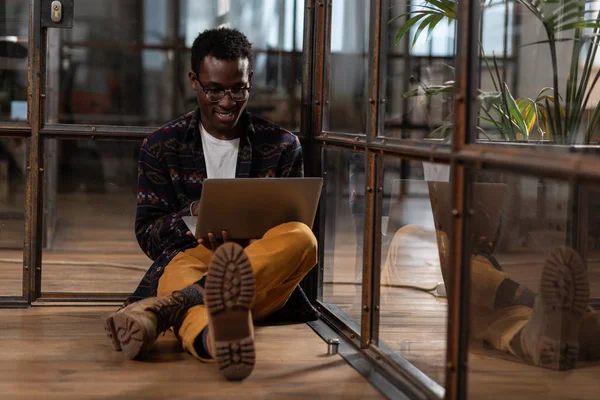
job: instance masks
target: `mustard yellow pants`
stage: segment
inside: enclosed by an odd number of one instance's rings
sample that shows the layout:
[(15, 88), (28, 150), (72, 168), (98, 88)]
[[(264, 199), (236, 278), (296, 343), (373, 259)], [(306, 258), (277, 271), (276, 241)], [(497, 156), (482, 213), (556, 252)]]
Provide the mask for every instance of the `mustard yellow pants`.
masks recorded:
[[(524, 306), (515, 306), (500, 308), (495, 308), (496, 294), (501, 283), (510, 277), (507, 273), (497, 270), (484, 256), (471, 256), (471, 287), (470, 298), (471, 320), (471, 338), (484, 341), (496, 349), (502, 351), (517, 355), (511, 345), (512, 340), (526, 324), (532, 314), (532, 308)], [(449, 245), (445, 232), (427, 230), (417, 225), (407, 225), (397, 231), (392, 240), (385, 264), (382, 268), (382, 281), (391, 281), (397, 280), (398, 272), (408, 260), (419, 255), (419, 245), (427, 241), (437, 243), (442, 275), (445, 285), (449, 287), (449, 271), (448, 267)]]
[[(283, 307), (298, 284), (317, 262), (317, 241), (310, 228), (304, 224), (292, 222), (280, 225), (267, 232), (262, 239), (254, 242), (244, 249), (251, 263), (255, 278), (255, 295), (251, 312), (255, 321), (261, 320)], [(200, 244), (196, 247), (177, 254), (166, 267), (158, 285), (158, 294), (163, 295), (173, 291), (182, 289), (195, 283), (207, 273), (213, 253)], [(208, 324), (207, 310), (204, 304), (190, 307), (177, 334), (182, 342), (184, 349), (199, 359), (201, 359), (194, 348), (194, 342), (197, 337)]]

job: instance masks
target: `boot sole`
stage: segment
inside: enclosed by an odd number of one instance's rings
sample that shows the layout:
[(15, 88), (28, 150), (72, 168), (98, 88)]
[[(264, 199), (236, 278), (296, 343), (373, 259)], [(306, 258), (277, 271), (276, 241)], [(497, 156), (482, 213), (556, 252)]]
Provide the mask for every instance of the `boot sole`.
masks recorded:
[(579, 357), (579, 347), (578, 336), (580, 324), (589, 302), (589, 283), (586, 270), (580, 257), (574, 250), (567, 247), (561, 247), (552, 252), (546, 261), (542, 274), (540, 288), (540, 295), (543, 302), (543, 310), (546, 322), (543, 328), (537, 347), (537, 354), (533, 355), (534, 363), (549, 368), (563, 370), (575, 368)]
[(126, 357), (133, 360), (140, 356), (147, 349), (145, 345), (148, 341), (145, 335), (145, 331), (140, 323), (130, 315), (121, 312), (117, 312), (109, 316), (105, 322), (105, 329), (107, 336), (111, 339), (113, 346), (116, 351), (122, 351)]
[(220, 246), (215, 252), (207, 275), (205, 291), (205, 301), (209, 315), (209, 332), (211, 336), (215, 359), (223, 376), (228, 380), (241, 380), (249, 376), (255, 366), (255, 351), (250, 312), (252, 302), (254, 295), (254, 276), (250, 262), (242, 247), (234, 243), (229, 242)]
[(114, 323), (114, 314), (111, 314), (110, 316), (106, 318), (105, 322), (105, 326), (104, 326), (107, 337), (110, 339), (112, 344), (115, 351), (121, 351), (122, 349), (119, 341), (117, 338), (117, 334), (116, 329)]

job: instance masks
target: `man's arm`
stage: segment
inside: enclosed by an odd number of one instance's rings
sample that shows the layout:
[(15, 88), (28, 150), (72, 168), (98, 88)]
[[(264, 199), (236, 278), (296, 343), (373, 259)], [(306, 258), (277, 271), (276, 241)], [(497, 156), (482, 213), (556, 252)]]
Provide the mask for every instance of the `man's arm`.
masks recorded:
[(304, 177), (304, 170), (302, 148), (299, 139), (295, 136), (295, 141), (288, 143), (285, 149), (283, 150), (281, 158), (281, 168), (280, 177)]
[(194, 241), (190, 236), (186, 235), (188, 229), (181, 217), (190, 215), (189, 204), (181, 205), (176, 197), (169, 172), (149, 150), (147, 140), (144, 140), (140, 153), (138, 166), (137, 207), (135, 226), (135, 231), (138, 242), (144, 253), (154, 260), (165, 250), (171, 250)]

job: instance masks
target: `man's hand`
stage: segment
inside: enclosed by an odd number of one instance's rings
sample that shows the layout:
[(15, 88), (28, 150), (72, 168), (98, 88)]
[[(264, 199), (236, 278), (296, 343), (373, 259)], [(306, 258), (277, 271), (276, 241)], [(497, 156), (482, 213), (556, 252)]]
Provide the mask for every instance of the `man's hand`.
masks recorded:
[[(222, 243), (231, 241), (227, 231), (224, 230), (221, 232), (222, 236), (222, 240), (218, 240), (215, 234), (211, 232), (208, 233), (208, 240), (201, 238), (196, 241), (200, 244), (204, 246), (211, 251), (215, 251)], [(195, 239), (194, 235), (191, 231), (187, 231), (186, 234), (191, 237)]]
[(481, 253), (488, 254), (492, 254), (493, 250), (494, 247), (492, 242), (488, 240), (488, 238), (484, 236), (480, 236), (477, 240), (476, 247), (476, 251)]
[[(256, 238), (248, 240), (234, 240), (230, 238), (228, 233), (225, 229), (221, 232), (222, 234), (222, 240), (218, 240), (212, 231), (208, 233), (208, 240), (202, 239), (202, 238), (197, 240), (198, 244), (205, 246), (208, 250), (214, 251), (223, 243), (232, 241), (237, 243), (241, 245), (242, 247), (246, 247), (255, 242), (261, 239), (260, 238)], [(196, 240), (194, 235), (191, 231), (187, 231), (186, 234), (195, 240)]]
[[(194, 240), (196, 240), (195, 235), (190, 231), (186, 231), (186, 235), (190, 237)], [(202, 241), (203, 240), (199, 239), (197, 241), (199, 245), (200, 243), (201, 245)]]

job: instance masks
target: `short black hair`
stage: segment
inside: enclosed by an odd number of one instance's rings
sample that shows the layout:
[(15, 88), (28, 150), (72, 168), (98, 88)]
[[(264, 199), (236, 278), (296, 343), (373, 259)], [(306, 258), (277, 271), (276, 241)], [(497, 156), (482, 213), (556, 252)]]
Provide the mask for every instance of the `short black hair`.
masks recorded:
[(251, 67), (253, 62), (252, 46), (245, 35), (236, 29), (225, 28), (212, 29), (206, 30), (199, 34), (192, 45), (191, 54), (191, 70), (198, 75), (199, 71), (199, 67), (205, 57), (211, 55), (219, 60), (236, 60), (242, 58), (248, 58)]

